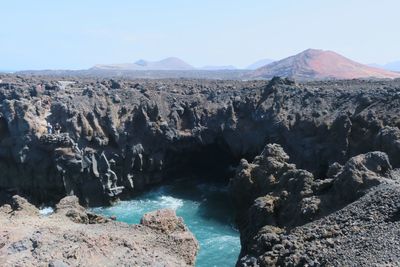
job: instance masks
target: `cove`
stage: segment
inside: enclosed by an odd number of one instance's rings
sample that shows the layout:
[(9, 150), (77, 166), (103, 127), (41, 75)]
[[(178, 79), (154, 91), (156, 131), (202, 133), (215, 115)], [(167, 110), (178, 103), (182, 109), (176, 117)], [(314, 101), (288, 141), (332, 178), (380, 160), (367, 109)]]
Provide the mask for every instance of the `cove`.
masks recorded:
[(116, 216), (117, 220), (131, 224), (139, 223), (140, 219), (144, 213), (164, 208), (170, 208), (176, 210), (177, 215), (182, 217), (190, 230), (196, 237), (200, 244), (200, 249), (197, 257), (196, 266), (200, 267), (219, 266), (234, 266), (240, 252), (240, 243), (239, 232), (235, 227), (234, 220), (235, 214), (228, 195), (227, 186), (221, 183), (203, 181), (183, 180), (178, 180), (144, 193), (130, 200), (119, 201), (115, 206), (93, 208), (92, 211), (96, 213), (108, 216)]

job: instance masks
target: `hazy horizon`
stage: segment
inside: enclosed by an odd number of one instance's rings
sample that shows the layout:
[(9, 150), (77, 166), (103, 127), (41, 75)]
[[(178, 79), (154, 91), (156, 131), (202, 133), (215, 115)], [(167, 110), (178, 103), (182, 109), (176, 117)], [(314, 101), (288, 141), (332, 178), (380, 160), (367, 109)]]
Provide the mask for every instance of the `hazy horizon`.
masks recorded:
[(397, 47), (400, 37), (397, 33), (397, 15), (400, 5), (398, 1), (390, 0), (375, 2), (369, 2), (358, 0), (326, 2), (313, 0), (298, 2), (287, 0), (276, 2), (253, 0), (243, 2), (222, 0), (217, 2), (208, 0), (194, 3), (175, 0), (166, 2), (162, 1), (132, 2), (117, 0), (112, 3), (104, 1), (53, 1), (47, 0), (35, 1), (18, 0), (2, 3), (3, 26), (0, 30), (3, 40), (0, 45), (0, 70), (51, 69), (85, 69), (97, 64), (127, 63), (142, 59), (154, 61), (169, 57), (177, 57), (196, 67), (211, 65), (232, 65), (242, 68), (264, 58), (269, 58), (278, 60), (309, 48), (332, 50), (358, 62), (383, 64), (400, 59), (400, 51)]

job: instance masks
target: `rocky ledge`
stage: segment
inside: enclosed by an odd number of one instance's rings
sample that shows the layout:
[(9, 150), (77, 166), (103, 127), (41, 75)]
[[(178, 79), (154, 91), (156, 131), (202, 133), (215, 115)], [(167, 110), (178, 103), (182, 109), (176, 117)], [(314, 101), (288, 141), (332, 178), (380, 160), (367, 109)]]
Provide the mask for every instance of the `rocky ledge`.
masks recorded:
[(193, 266), (198, 248), (197, 241), (184, 225), (182, 219), (177, 217), (173, 210), (160, 210), (144, 215), (141, 225), (129, 225), (87, 212), (83, 207), (78, 204), (78, 199), (74, 196), (63, 198), (56, 207), (54, 214), (47, 216), (40, 215), (39, 210), (24, 199), (16, 195), (12, 199), (11, 205), (7, 204), (0, 207), (0, 266), (51, 266), (55, 267), (74, 266)]

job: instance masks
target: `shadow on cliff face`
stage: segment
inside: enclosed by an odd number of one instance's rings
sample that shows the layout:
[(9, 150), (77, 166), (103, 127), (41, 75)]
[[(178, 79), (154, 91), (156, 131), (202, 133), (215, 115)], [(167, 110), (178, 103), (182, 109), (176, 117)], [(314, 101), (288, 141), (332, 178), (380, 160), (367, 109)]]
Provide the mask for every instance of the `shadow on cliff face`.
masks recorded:
[(9, 136), (10, 133), (8, 127), (6, 119), (4, 117), (0, 117), (0, 140), (3, 140), (5, 137)]
[(183, 177), (190, 177), (204, 179), (211, 181), (223, 181), (228, 182), (229, 178), (234, 174), (234, 169), (238, 164), (241, 158), (233, 154), (228, 145), (221, 139), (217, 139), (215, 142), (205, 145), (196, 144), (192, 145), (186, 145), (182, 147), (179, 144), (172, 149), (169, 149), (166, 153), (166, 160), (165, 164), (166, 168), (164, 172), (167, 180), (169, 179)]

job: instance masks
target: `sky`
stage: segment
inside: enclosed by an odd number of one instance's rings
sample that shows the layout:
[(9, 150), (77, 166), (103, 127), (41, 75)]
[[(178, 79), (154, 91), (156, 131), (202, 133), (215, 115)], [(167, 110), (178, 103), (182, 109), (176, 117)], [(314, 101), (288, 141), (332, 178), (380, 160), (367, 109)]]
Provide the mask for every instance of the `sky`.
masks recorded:
[(376, 63), (381, 64), (400, 59), (400, 23), (398, 19), (400, 11), (400, 0), (217, 0), (85, 0), (10, 0), (1, 2), (0, 51), (0, 70), (49, 69), (85, 69), (97, 64), (122, 63), (133, 62), (139, 59), (158, 60), (171, 56), (178, 57), (195, 66), (214, 65), (233, 65), (242, 68), (262, 58), (281, 59), (309, 48), (332, 50), (361, 63)]

